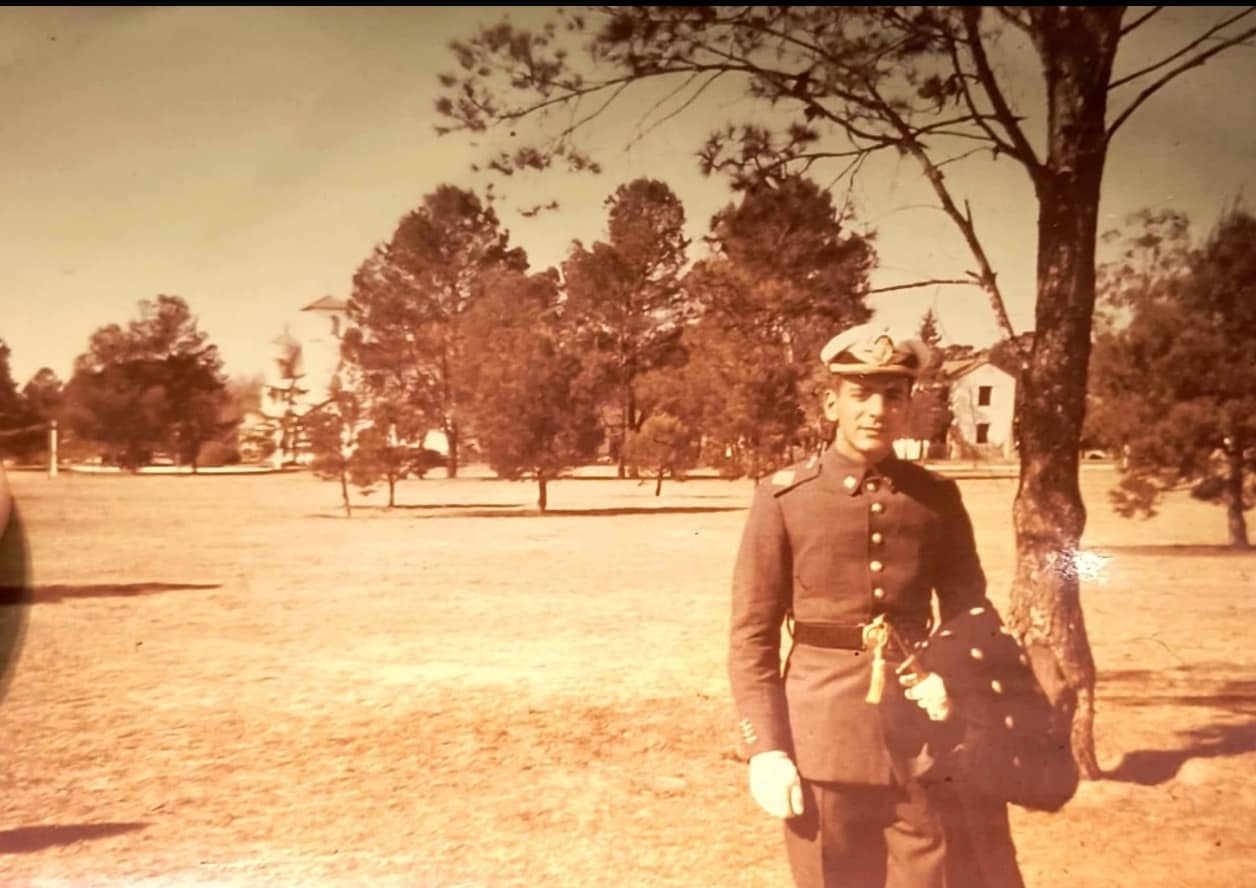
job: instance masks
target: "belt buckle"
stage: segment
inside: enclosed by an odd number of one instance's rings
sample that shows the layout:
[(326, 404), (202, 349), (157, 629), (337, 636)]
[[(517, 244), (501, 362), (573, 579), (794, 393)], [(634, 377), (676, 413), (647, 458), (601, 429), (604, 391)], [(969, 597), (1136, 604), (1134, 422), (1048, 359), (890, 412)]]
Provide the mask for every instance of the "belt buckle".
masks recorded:
[(889, 641), (889, 627), (885, 620), (885, 614), (880, 614), (870, 623), (861, 624), (863, 650), (883, 650)]

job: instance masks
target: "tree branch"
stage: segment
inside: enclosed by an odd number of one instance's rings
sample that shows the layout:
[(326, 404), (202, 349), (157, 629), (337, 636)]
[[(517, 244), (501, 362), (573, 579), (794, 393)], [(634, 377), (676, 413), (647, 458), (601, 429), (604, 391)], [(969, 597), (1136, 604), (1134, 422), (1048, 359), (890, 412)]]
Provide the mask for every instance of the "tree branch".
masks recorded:
[[(973, 110), (972, 113), (952, 118), (918, 126), (915, 131), (920, 135), (940, 134), (995, 143), (1002, 146), (1006, 146), (1011, 154), (1011, 146), (989, 131), (986, 121), (997, 119), (990, 115)], [(954, 125), (975, 123), (985, 129), (988, 135), (984, 136), (978, 135), (971, 132), (966, 133), (945, 129)]]
[(1016, 156), (1016, 148), (1001, 138), (987, 122), (987, 117), (980, 113), (967, 82), (968, 76), (962, 67), (955, 42), (951, 41), (949, 45), (949, 49), (954, 69), (959, 80), (962, 95), (974, 118), (980, 127), (985, 131), (997, 150), (1002, 151), (1014, 157)]
[(637, 125), (639, 127), (644, 125), (651, 115), (660, 110), (664, 105), (682, 92), (700, 76), (700, 72), (693, 72), (690, 76), (660, 99), (644, 112), (638, 120)]
[(498, 123), (523, 119), (532, 114), (554, 106), (577, 100), (617, 86), (626, 86), (638, 79), (643, 79), (649, 75), (633, 75), (629, 74), (583, 87), (575, 88), (558, 84), (550, 84), (543, 81), (534, 81), (534, 85), (543, 86), (559, 85), (564, 91), (560, 95), (545, 98), (530, 105), (503, 110), (495, 113), (481, 105), (476, 103), (490, 118), (495, 117)]
[[(693, 94), (676, 108), (641, 131), (629, 141), (625, 147), (625, 151), (632, 147), (659, 127), (674, 119), (687, 109), (720, 77), (726, 72), (718, 71), (713, 74), (695, 90)], [(699, 74), (695, 73), (686, 82), (685, 86), (692, 82)], [(668, 97), (674, 97), (680, 90), (674, 90)], [(648, 114), (641, 119), (642, 124)]]
[(942, 171), (929, 156), (923, 145), (919, 142), (908, 123), (879, 94), (874, 83), (865, 78), (863, 85), (880, 104), (880, 112), (901, 132), (903, 149), (917, 159), (936, 194), (943, 210), (957, 225), (979, 266), (979, 272), (973, 275), (976, 282), (985, 289), (989, 296), (996, 321), (1009, 340), (1016, 338), (996, 276), (977, 234), (970, 210), (962, 213), (945, 183)]
[(952, 285), (981, 286), (980, 282), (971, 278), (966, 279), (930, 279), (904, 284), (873, 288), (866, 291), (867, 295), (938, 285)]
[(976, 154), (988, 150), (985, 148), (975, 148), (956, 156), (951, 157), (937, 163), (937, 167), (940, 169), (948, 165), (959, 162)]
[(1256, 7), (1251, 7), (1217, 24), (1195, 40), (1158, 62), (1111, 82), (1108, 87), (1110, 91), (1118, 88), (1165, 66), (1170, 64), (1190, 52), (1220, 31), (1256, 11)]
[[(825, 190), (831, 190), (833, 186), (844, 178), (848, 178), (845, 207), (849, 207), (851, 203), (855, 185), (855, 181), (858, 175), (871, 152), (866, 152), (860, 156), (855, 158), (845, 167), (825, 186)], [(845, 222), (845, 209), (843, 209), (842, 221)]]
[(1027, 34), (1031, 32), (1031, 25), (1013, 12), (1007, 7), (1003, 6), (993, 7), (1006, 21)]
[(1141, 104), (1182, 73), (1196, 67), (1202, 66), (1207, 60), (1225, 50), (1251, 37), (1256, 35), (1256, 28), (1252, 28), (1221, 42), (1190, 59), (1165, 74), (1142, 91), (1117, 118), (1108, 130), (1106, 140), (1110, 143), (1112, 138), (1120, 127)]
[(571, 122), (556, 138), (560, 142), (581, 127), (600, 116), (631, 84), (631, 82), (625, 82), (618, 85), (603, 104), (580, 120)]
[[(996, 116), (1015, 148), (1011, 155), (1024, 165), (1036, 184), (1042, 172), (1042, 166), (1004, 96), (989, 62), (980, 33), (979, 23), (981, 12), (980, 8), (967, 7), (962, 10), (967, 36), (967, 42), (975, 64), (979, 81), (990, 100)], [(962, 77), (964, 72), (956, 70)]]
[(1153, 17), (1165, 9), (1163, 6), (1157, 6), (1152, 8), (1129, 24), (1123, 27), (1120, 31), (1120, 37), (1124, 37)]

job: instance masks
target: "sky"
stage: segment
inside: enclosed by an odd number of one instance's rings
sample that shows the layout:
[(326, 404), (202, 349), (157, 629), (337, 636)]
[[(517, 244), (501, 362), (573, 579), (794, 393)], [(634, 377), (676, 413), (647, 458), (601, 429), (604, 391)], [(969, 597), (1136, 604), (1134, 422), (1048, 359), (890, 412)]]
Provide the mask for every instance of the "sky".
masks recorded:
[[(270, 343), (299, 309), (325, 295), (348, 298), (353, 271), (425, 195), (444, 182), (481, 189), (487, 180), (470, 172), (470, 164), (510, 141), (507, 133), (490, 133), (474, 146), (463, 136), (436, 137), (437, 72), (454, 68), (447, 44), (507, 15), (517, 22), (543, 20), (546, 8), (11, 8), (0, 9), (0, 337), (11, 347), (11, 369), (19, 385), (45, 365), (65, 379), (94, 329), (135, 318), (139, 301), (165, 292), (185, 298), (234, 376), (260, 373), (271, 356)], [(1117, 136), (1108, 159), (1100, 230), (1119, 226), (1130, 213), (1145, 207), (1182, 209), (1205, 232), (1237, 194), (1256, 192), (1255, 48), (1240, 47), (1189, 73), (1151, 99)], [(734, 198), (721, 180), (700, 177), (694, 153), (712, 127), (757, 113), (752, 102), (726, 89), (624, 150), (650, 96), (631, 99), (583, 136), (606, 169), (598, 178), (557, 173), (511, 182), (498, 214), (538, 269), (561, 261), (573, 239), (591, 242), (605, 235), (605, 199), (618, 185), (645, 174), (666, 181), (685, 204), (691, 237), (699, 243), (712, 213)], [(961, 276), (974, 265), (951, 223), (935, 207), (917, 166), (889, 156), (866, 165), (851, 196), (860, 223), (875, 230), (879, 263), (873, 286)], [(1032, 327), (1036, 208), (1025, 176), (1012, 162), (975, 159), (948, 168), (948, 181), (969, 200), (1019, 331)], [(877, 319), (914, 330), (926, 307), (936, 309), (946, 341), (986, 345), (998, 335), (987, 300), (976, 288), (930, 287), (871, 298)], [(1129, 71), (1182, 45), (1224, 14), (1219, 8), (1169, 9), (1123, 45), (1116, 71)], [(1034, 111), (1041, 86), (1032, 51), (1014, 46), (999, 63), (1018, 110)], [(529, 220), (517, 208), (557, 196), (561, 209)], [(1118, 107), (1131, 96), (1128, 87), (1113, 97)]]

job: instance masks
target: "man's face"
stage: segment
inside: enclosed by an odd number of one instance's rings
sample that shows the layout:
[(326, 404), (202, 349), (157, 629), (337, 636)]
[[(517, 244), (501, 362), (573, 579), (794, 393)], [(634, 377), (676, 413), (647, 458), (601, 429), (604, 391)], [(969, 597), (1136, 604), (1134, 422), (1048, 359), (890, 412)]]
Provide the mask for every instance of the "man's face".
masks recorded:
[(839, 379), (835, 388), (826, 392), (824, 406), (825, 417), (838, 425), (835, 447), (844, 455), (857, 460), (876, 461), (888, 454), (894, 442), (906, 428), (910, 406), (911, 382), (908, 378), (892, 376), (865, 376)]

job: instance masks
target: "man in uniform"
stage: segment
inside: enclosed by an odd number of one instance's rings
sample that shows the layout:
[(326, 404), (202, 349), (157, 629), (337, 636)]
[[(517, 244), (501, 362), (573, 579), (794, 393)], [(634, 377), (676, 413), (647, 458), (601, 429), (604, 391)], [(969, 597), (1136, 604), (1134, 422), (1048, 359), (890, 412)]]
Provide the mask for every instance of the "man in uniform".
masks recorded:
[[(937, 675), (900, 682), (894, 671), (910, 649), (928, 635), (935, 592), (943, 621), (984, 602), (986, 586), (969, 519), (956, 484), (896, 457), (891, 446), (906, 426), (913, 381), (931, 357), (918, 341), (899, 341), (877, 326), (863, 325), (832, 338), (820, 354), (833, 379), (822, 401), (825, 415), (838, 428), (826, 453), (777, 473), (758, 487), (744, 530), (734, 572), (729, 657), (730, 683), (749, 763), (751, 795), (766, 812), (784, 820), (786, 851), (798, 886), (887, 886), (929, 888), (946, 885), (944, 826), (918, 778), (931, 765), (930, 737), (950, 710), (945, 686)], [(792, 626), (792, 645), (782, 671), (781, 634), (785, 622)]]

